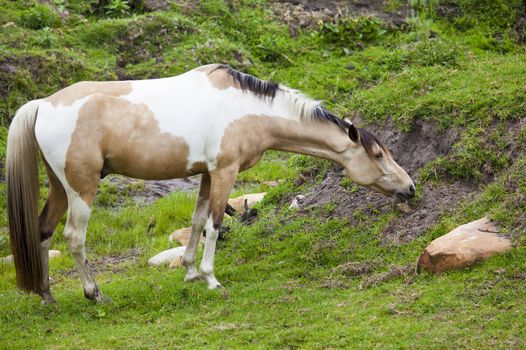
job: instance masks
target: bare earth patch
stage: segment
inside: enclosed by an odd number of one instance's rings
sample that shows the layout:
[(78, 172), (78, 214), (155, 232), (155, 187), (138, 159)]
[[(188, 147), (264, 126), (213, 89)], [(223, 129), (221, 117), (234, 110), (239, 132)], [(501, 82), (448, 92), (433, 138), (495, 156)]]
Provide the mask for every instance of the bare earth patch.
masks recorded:
[[(312, 210), (330, 207), (325, 213), (326, 218), (336, 217), (347, 219), (353, 226), (373, 221), (380, 215), (390, 212), (393, 208), (391, 199), (365, 188), (353, 188), (347, 191), (342, 185), (342, 181), (346, 176), (342, 168), (335, 165), (332, 170), (327, 173), (323, 181), (306, 194), (306, 198), (300, 203), (300, 214), (307, 214)], [(440, 217), (455, 210), (460, 203), (476, 192), (476, 187), (466, 182), (457, 181), (450, 183), (426, 183), (420, 190), (419, 199), (411, 203), (411, 212), (403, 213), (390, 221), (384, 229), (383, 236), (386, 243), (402, 243), (411, 241), (423, 234), (426, 230), (438, 223)], [(412, 177), (417, 183), (419, 177), (418, 170), (427, 163), (438, 156), (448, 154), (457, 137), (454, 129), (441, 133), (432, 123), (418, 121), (410, 132), (406, 133), (400, 132), (390, 123), (382, 127), (367, 127), (372, 131), (385, 143), (392, 152), (395, 159)]]
[[(91, 271), (94, 276), (99, 275), (106, 272), (117, 273), (124, 271), (129, 263), (136, 263), (138, 260), (141, 252), (137, 249), (133, 248), (128, 250), (124, 253), (118, 255), (104, 256), (96, 258), (89, 262), (89, 266)], [(60, 274), (68, 276), (72, 278), (78, 278), (78, 273), (76, 269), (66, 270), (60, 271)]]
[(397, 8), (390, 8), (388, 1), (378, 0), (368, 1), (362, 0), (340, 1), (314, 0), (284, 0), (282, 1), (274, 1), (271, 5), (275, 14), (280, 21), (288, 25), (291, 32), (294, 36), (298, 28), (302, 29), (307, 28), (314, 29), (318, 28), (320, 21), (325, 22), (333, 21), (337, 17), (351, 17), (370, 16), (379, 17), (388, 24), (392, 25), (399, 26), (405, 23), (405, 19), (408, 15), (408, 9), (406, 5), (401, 5)]

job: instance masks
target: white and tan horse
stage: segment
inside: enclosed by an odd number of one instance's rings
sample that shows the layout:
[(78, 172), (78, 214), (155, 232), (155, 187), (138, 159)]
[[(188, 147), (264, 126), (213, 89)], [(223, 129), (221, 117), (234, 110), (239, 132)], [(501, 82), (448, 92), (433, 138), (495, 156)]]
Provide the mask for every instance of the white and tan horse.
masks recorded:
[[(412, 180), (392, 158), (388, 150), (371, 134), (335, 116), (314, 101), (287, 87), (264, 81), (222, 65), (207, 65), (175, 77), (151, 80), (110, 82), (81, 82), (68, 87), (45, 99), (31, 101), (19, 109), (9, 129), (7, 157), (7, 185), (10, 232), (19, 289), (39, 293), (45, 302), (52, 302), (48, 272), (48, 251), (53, 231), (67, 209), (67, 218), (64, 233), (77, 266), (86, 297), (95, 301), (103, 298), (89, 270), (85, 250), (85, 238), (92, 205), (100, 178), (112, 172), (140, 179), (167, 179), (202, 174), (201, 187), (192, 220), (192, 235), (182, 262), (187, 270), (185, 281), (203, 278), (211, 289), (221, 286), (214, 275), (214, 257), (217, 235), (222, 222), (228, 197), (238, 173), (255, 165), (267, 149), (282, 150), (328, 159), (342, 165), (355, 183), (372, 188), (396, 199), (404, 200), (414, 196), (415, 189)], [(38, 218), (38, 151), (43, 155), (51, 189), (46, 204)], [(199, 237), (204, 228), (207, 232), (203, 258), (198, 272), (194, 263)]]

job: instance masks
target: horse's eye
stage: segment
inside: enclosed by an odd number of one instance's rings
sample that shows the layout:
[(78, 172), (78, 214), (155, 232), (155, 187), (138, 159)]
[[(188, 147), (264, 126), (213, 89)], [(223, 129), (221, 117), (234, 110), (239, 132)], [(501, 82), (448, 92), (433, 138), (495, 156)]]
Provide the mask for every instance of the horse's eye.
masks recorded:
[(375, 153), (375, 158), (378, 159), (382, 159), (383, 158), (383, 154), (381, 152), (376, 154)]

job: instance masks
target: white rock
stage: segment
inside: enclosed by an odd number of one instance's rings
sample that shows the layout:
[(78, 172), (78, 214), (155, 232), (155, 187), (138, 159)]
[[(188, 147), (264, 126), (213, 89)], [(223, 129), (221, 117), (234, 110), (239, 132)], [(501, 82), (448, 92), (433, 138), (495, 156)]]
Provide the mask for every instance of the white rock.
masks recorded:
[[(55, 258), (61, 256), (61, 252), (58, 250), (49, 250), (49, 256), (48, 254), (50, 260)], [(0, 258), (0, 263), (12, 263), (13, 261), (13, 256), (11, 255), (8, 256)]]
[(245, 212), (245, 201), (246, 199), (248, 208), (252, 208), (253, 206), (259, 202), (266, 196), (267, 192), (262, 192), (264, 193), (259, 193), (247, 194), (234, 198), (229, 199), (228, 202), (236, 211), (239, 214)]
[(62, 255), (61, 252), (62, 251), (56, 250), (49, 250), (49, 255), (48, 255), (50, 260), (56, 258), (56, 257), (60, 257)]
[(497, 234), (498, 230), (495, 224), (491, 222), (486, 218), (484, 218), (459, 226), (447, 234), (438, 238), (431, 242), (420, 257), (418, 263), (419, 268), (425, 269), (436, 273), (440, 273), (455, 268), (465, 267), (486, 259), (493, 255), (510, 250), (512, 247), (511, 243), (508, 239)]
[(172, 260), (169, 266), (171, 268), (176, 268), (180, 266), (181, 266), (182, 257), (177, 257), (173, 260)]
[[(188, 245), (189, 240), (192, 232), (192, 228), (190, 227), (185, 227), (187, 228), (183, 228), (176, 230), (170, 234), (169, 238), (169, 242), (177, 241), (178, 242), (182, 245), (184, 246)], [(200, 238), (200, 242), (204, 242), (205, 237), (201, 234)]]
[(0, 262), (3, 263), (12, 263), (13, 261), (13, 256), (11, 255), (8, 256), (0, 258)]
[(290, 204), (289, 209), (297, 209), (299, 208), (299, 204), (307, 197), (304, 195), (297, 195)]
[(156, 255), (148, 260), (148, 264), (152, 266), (158, 266), (164, 264), (170, 263), (172, 261), (177, 257), (182, 257), (184, 254), (186, 247), (187, 246), (180, 246), (182, 247), (178, 247), (166, 250)]

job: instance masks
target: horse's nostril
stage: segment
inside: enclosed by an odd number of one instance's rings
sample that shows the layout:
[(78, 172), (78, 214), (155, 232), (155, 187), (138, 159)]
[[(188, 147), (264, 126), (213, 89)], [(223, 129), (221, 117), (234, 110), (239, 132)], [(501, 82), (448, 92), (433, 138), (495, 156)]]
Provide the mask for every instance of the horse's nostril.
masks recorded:
[(409, 190), (410, 195), (413, 196), (415, 195), (416, 190), (414, 185), (410, 185)]

